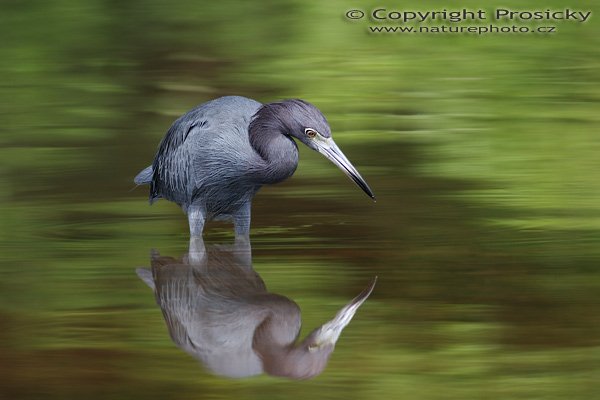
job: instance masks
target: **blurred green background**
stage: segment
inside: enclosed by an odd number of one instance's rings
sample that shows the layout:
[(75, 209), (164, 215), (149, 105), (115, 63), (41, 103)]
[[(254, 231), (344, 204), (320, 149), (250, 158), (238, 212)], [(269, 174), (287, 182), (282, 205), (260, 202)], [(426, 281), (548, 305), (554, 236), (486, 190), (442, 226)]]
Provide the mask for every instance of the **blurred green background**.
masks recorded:
[[(557, 22), (557, 34), (435, 35), (368, 34), (368, 21), (346, 21), (344, 12), (381, 6), (397, 9), (492, 8), (471, 0), (456, 6), (440, 1), (389, 3), (362, 1), (172, 1), (2, 1), (0, 31), (0, 224), (0, 399), (132, 398), (157, 399), (295, 398), (356, 399), (593, 399), (600, 394), (600, 27), (598, 2), (504, 1), (500, 5), (522, 10), (570, 7), (594, 12), (589, 23)], [(135, 275), (134, 267), (148, 265), (150, 248), (179, 257), (187, 248), (187, 221), (176, 205), (164, 201), (148, 207), (146, 187), (133, 190), (132, 176), (151, 162), (157, 144), (175, 118), (197, 104), (225, 94), (243, 95), (265, 102), (296, 96), (316, 104), (328, 118), (337, 142), (367, 180), (379, 198), (375, 205), (322, 156), (302, 148), (299, 171), (287, 183), (263, 189), (255, 199), (252, 231), (254, 265), (271, 291), (293, 299), (303, 308), (303, 334), (328, 319), (375, 275), (380, 277), (375, 291), (343, 334), (328, 366), (322, 376), (304, 383), (266, 377), (234, 381), (212, 376), (172, 343), (151, 292)], [(231, 225), (213, 223), (207, 228), (206, 239), (215, 243), (231, 241)]]

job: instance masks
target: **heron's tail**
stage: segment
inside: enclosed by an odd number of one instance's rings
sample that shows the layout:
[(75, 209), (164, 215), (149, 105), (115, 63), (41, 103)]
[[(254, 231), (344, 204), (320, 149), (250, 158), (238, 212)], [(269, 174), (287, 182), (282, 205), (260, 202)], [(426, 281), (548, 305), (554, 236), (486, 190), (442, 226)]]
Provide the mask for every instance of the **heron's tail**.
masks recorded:
[(136, 268), (136, 273), (141, 280), (152, 289), (155, 290), (155, 284), (152, 272), (150, 269), (144, 268)]
[(152, 166), (148, 166), (148, 167), (141, 171), (134, 179), (134, 183), (138, 184), (136, 185), (148, 184), (152, 181), (153, 173)]

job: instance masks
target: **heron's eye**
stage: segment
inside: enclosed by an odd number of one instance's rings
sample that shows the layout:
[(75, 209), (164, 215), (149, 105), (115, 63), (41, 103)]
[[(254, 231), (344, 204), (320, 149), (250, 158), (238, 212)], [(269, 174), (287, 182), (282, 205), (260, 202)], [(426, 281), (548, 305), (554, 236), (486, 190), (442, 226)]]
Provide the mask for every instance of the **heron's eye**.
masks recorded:
[(317, 350), (319, 346), (317, 345), (319, 344), (313, 343), (309, 345), (308, 348), (309, 351), (313, 351)]
[(305, 131), (305, 133), (309, 138), (314, 139), (312, 138), (316, 137), (317, 133), (316, 131), (310, 128), (306, 128)]

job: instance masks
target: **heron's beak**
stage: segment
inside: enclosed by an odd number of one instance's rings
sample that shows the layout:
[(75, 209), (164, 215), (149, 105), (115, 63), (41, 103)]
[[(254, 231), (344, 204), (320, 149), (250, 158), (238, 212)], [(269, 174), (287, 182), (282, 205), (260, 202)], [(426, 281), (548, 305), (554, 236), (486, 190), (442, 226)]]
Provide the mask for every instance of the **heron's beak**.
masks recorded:
[(374, 288), (378, 277), (374, 277), (370, 284), (357, 296), (337, 313), (334, 319), (321, 326), (316, 338), (316, 343), (321, 344), (329, 343), (330, 344), (335, 344), (344, 328), (348, 325), (358, 309), (370, 295)]
[(375, 201), (375, 196), (369, 186), (356, 169), (346, 157), (331, 138), (320, 138), (315, 141), (317, 150), (335, 164), (370, 197)]

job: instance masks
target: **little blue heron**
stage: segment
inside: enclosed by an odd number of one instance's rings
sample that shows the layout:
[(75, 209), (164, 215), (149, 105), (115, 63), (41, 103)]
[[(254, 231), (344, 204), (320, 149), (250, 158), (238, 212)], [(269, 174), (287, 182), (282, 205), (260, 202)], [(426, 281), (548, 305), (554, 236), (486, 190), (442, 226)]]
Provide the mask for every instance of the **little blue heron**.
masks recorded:
[(314, 106), (306, 101), (295, 99), (265, 104), (239, 96), (226, 96), (205, 103), (193, 109), (176, 120), (168, 131), (160, 144), (152, 165), (141, 171), (134, 179), (135, 184), (150, 184), (150, 204), (162, 197), (180, 205), (188, 217), (191, 237), (201, 236), (206, 220), (233, 220), (236, 237), (247, 237), (249, 233), (251, 201), (262, 185), (281, 182), (293, 174), (298, 164), (298, 150), (294, 138), (312, 149), (321, 153), (335, 164), (374, 200), (374, 195), (366, 182), (333, 141), (330, 128), (323, 114)]
[(313, 331), (303, 340), (297, 340), (301, 325), (301, 315), (299, 306), (287, 297), (269, 292), (260, 276), (254, 270), (248, 253), (249, 247), (215, 245), (204, 247), (199, 236), (190, 241), (190, 254), (180, 260), (162, 256), (154, 251), (151, 257), (151, 269), (137, 268), (136, 273), (154, 292), (157, 303), (161, 309), (171, 338), (178, 347), (200, 361), (215, 374), (235, 378), (245, 377), (264, 373), (296, 379), (308, 379), (321, 373), (326, 366), (341, 332), (350, 322), (356, 312), (373, 290), (376, 278), (356, 297), (339, 311), (334, 318)]

